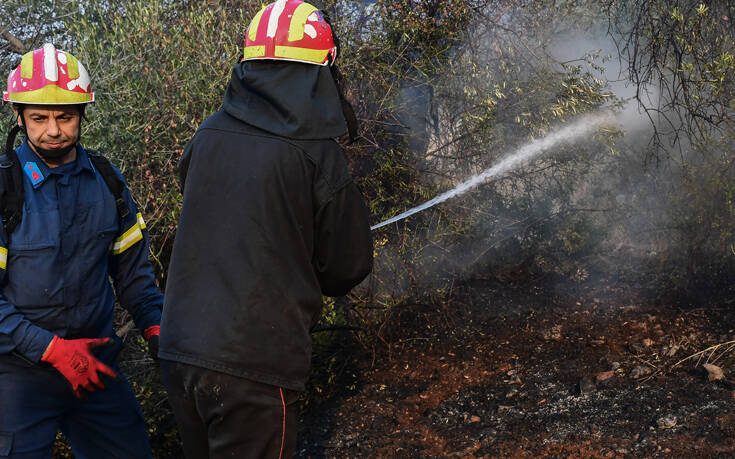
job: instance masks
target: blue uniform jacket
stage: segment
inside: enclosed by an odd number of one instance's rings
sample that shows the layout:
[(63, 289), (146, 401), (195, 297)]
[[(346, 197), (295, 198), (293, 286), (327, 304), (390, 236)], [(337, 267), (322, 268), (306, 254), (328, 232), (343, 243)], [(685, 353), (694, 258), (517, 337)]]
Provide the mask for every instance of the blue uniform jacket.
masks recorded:
[(130, 211), (124, 222), (120, 223), (113, 195), (99, 172), (94, 169), (85, 150), (78, 145), (76, 161), (72, 165), (50, 168), (40, 160), (25, 141), (16, 151), (24, 172), (24, 204), (22, 221), (9, 236), (0, 229), (0, 355), (15, 352), (34, 362), (38, 361), (55, 334), (67, 339), (113, 337), (113, 312), (115, 291), (121, 305), (129, 311), (141, 331), (160, 322), (163, 297), (157, 288), (152, 267), (148, 259), (149, 247), (145, 224), (126, 186), (124, 196)]

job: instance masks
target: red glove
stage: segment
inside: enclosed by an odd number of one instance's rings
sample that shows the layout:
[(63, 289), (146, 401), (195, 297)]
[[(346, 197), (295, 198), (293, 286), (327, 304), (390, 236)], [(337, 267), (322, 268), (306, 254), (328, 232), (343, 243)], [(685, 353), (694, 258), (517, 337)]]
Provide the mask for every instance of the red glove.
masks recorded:
[(147, 328), (144, 332), (143, 336), (148, 342), (148, 348), (150, 356), (153, 360), (158, 361), (158, 348), (160, 329), (160, 325), (154, 325)]
[(96, 358), (91, 352), (93, 348), (106, 345), (111, 342), (111, 338), (85, 339), (77, 339), (67, 340), (55, 336), (40, 359), (51, 364), (69, 381), (75, 394), (80, 399), (82, 395), (81, 388), (91, 392), (100, 389), (107, 388), (96, 372), (101, 372), (113, 378), (118, 379), (118, 375), (111, 369)]

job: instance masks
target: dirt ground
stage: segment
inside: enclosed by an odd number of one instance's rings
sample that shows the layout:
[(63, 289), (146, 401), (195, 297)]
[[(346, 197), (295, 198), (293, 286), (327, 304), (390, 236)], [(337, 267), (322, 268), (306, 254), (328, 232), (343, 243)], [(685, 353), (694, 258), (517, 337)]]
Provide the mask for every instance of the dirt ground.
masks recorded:
[(728, 372), (735, 361), (735, 296), (728, 294), (710, 295), (705, 291), (693, 298), (664, 300), (642, 293), (634, 286), (609, 281), (515, 284), (477, 277), (456, 286), (439, 304), (406, 304), (398, 306), (389, 327), (381, 333), (386, 344), (374, 350), (356, 346), (339, 354), (345, 366), (334, 386), (333, 396), (304, 410), (297, 457), (319, 458), (383, 457), (390, 458), (458, 457), (735, 457), (735, 384), (730, 384)]

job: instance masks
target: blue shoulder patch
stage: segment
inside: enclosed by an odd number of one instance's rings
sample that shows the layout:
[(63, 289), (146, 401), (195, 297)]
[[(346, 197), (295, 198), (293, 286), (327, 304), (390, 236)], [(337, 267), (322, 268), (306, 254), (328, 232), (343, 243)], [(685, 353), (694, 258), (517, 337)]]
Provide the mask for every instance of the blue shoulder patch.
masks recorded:
[(34, 186), (45, 179), (38, 166), (35, 162), (26, 162), (24, 166), (24, 171), (31, 181)]

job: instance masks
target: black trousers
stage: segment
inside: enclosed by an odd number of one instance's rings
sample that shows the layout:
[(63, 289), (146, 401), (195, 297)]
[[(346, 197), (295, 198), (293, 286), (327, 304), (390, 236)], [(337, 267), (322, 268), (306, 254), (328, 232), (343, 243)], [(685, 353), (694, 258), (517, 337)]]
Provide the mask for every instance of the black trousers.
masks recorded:
[(192, 459), (232, 457), (237, 458), (292, 458), (295, 452), (298, 423), (297, 405), (299, 392), (252, 381), (216, 371), (172, 361), (160, 360), (160, 366), (163, 380), (168, 392), (169, 401), (173, 409), (187, 458)]

